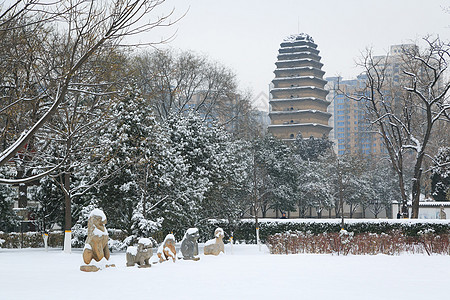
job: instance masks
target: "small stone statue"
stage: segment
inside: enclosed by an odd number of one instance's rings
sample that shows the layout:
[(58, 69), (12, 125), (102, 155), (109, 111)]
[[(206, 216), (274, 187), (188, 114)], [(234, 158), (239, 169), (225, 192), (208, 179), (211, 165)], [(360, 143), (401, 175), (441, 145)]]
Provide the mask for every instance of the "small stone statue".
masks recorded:
[(217, 228), (214, 233), (215, 239), (209, 240), (205, 243), (204, 252), (205, 255), (214, 255), (216, 256), (220, 254), (220, 252), (224, 252), (224, 244), (223, 242), (224, 232), (222, 228)]
[(184, 237), (181, 243), (181, 252), (184, 260), (191, 260), (198, 261), (200, 258), (196, 256), (198, 256), (198, 244), (197, 240), (199, 237), (199, 232), (197, 228), (189, 228), (186, 232)]
[(140, 268), (147, 267), (151, 267), (149, 260), (153, 254), (152, 247), (152, 243), (150, 239), (146, 238), (139, 239), (137, 247), (135, 246), (128, 246), (126, 254), (127, 266), (133, 266), (137, 263)]
[(174, 235), (172, 234), (168, 234), (165, 238), (163, 242), (159, 247), (157, 251), (157, 255), (160, 263), (164, 261), (170, 260), (169, 259), (171, 257), (174, 263), (176, 260), (176, 254), (175, 245), (176, 241)]
[(85, 245), (83, 252), (83, 259), (87, 266), (81, 266), (80, 270), (88, 272), (94, 272), (99, 270), (99, 268), (93, 265), (89, 265), (92, 260), (93, 259), (98, 262), (104, 258), (109, 261), (110, 255), (108, 244), (108, 233), (104, 225), (106, 224), (107, 220), (105, 214), (99, 209), (95, 209), (89, 214), (88, 225), (88, 233)]
[(439, 215), (440, 219), (446, 219), (446, 214), (444, 210), (444, 206), (442, 204), (440, 207), (440, 211)]

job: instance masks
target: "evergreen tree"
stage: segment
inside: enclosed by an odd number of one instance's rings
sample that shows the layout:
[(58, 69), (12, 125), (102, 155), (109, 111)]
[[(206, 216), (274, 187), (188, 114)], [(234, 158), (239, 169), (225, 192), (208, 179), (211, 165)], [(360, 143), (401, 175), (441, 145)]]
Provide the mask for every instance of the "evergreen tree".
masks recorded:
[[(214, 199), (212, 195), (216, 195), (229, 184), (232, 177), (232, 167), (237, 165), (233, 157), (233, 148), (230, 144), (230, 137), (225, 131), (220, 129), (213, 123), (206, 124), (200, 116), (194, 112), (187, 112), (183, 114), (170, 114), (164, 123), (168, 131), (168, 138), (166, 155), (167, 167), (161, 182), (166, 189), (168, 200), (161, 203), (160, 216), (164, 218), (163, 227), (168, 228), (180, 235), (184, 233), (185, 228), (194, 226), (201, 220), (215, 215), (219, 216), (217, 209), (213, 209), (221, 198)], [(214, 215), (204, 215), (208, 212)], [(236, 172), (240, 172), (237, 167)]]
[(20, 224), (20, 219), (13, 210), (14, 200), (17, 196), (16, 190), (9, 186), (0, 184), (0, 231), (9, 232), (14, 231)]
[(30, 209), (35, 220), (36, 220), (40, 230), (44, 232), (50, 230), (53, 225), (56, 224), (62, 226), (63, 222), (64, 210), (63, 203), (64, 195), (53, 179), (49, 177), (45, 177), (39, 180), (39, 186), (29, 188), (29, 191), (32, 195), (32, 199), (38, 202), (39, 206), (31, 207)]
[(292, 170), (290, 175), (292, 188), (292, 194), (295, 199), (295, 202), (299, 211), (299, 217), (305, 217), (306, 212), (309, 207), (314, 207), (319, 216), (324, 208), (329, 208), (333, 205), (330, 202), (333, 198), (326, 189), (329, 185), (325, 171), (328, 164), (324, 160), (331, 152), (332, 142), (325, 138), (318, 138), (310, 137), (305, 140), (299, 131), (295, 141), (289, 146), (292, 150), (292, 159), (289, 165)]
[(294, 210), (295, 200), (293, 191), (292, 180), (292, 175), (294, 171), (290, 163), (290, 151), (286, 144), (270, 135), (256, 139), (250, 147), (248, 156), (249, 158), (249, 166), (247, 190), (252, 208), (252, 213), (256, 215), (261, 211), (264, 218), (268, 209), (273, 209), (279, 212), (284, 212)]
[(333, 142), (329, 140), (325, 137), (320, 138), (316, 138), (312, 136), (308, 138), (304, 139), (301, 133), (299, 132), (295, 140), (292, 144), (291, 147), (296, 155), (298, 155), (302, 160), (306, 161), (310, 160), (317, 161), (321, 157), (326, 156), (331, 153), (331, 149)]
[(329, 179), (326, 164), (322, 161), (309, 161), (306, 163), (307, 167), (303, 175), (304, 177), (300, 189), (302, 197), (304, 197), (307, 206), (314, 207), (316, 211), (318, 217), (321, 218), (323, 209), (330, 209), (333, 205), (333, 200), (334, 200), (331, 183)]
[[(102, 161), (102, 165), (109, 179), (106, 183), (99, 186), (91, 197), (91, 204), (97, 205), (103, 209), (108, 218), (109, 227), (125, 230), (130, 235), (140, 230), (134, 224), (141, 222), (140, 219), (149, 217), (145, 209), (153, 201), (157, 201), (157, 196), (151, 193), (154, 182), (149, 182), (158, 174), (154, 174), (161, 168), (158, 164), (160, 161), (159, 130), (149, 105), (140, 98), (134, 95), (130, 95), (114, 104), (113, 111), (113, 121), (99, 133), (105, 148), (95, 155)], [(135, 214), (139, 215), (138, 219)]]
[(369, 200), (369, 208), (377, 219), (379, 213), (384, 209), (389, 208), (393, 201), (396, 200), (400, 201), (401, 195), (398, 186), (398, 178), (395, 174), (390, 165), (385, 161), (379, 161), (374, 168), (368, 170), (369, 175), (368, 176), (370, 180), (369, 183), (373, 190), (373, 196)]
[(450, 147), (440, 147), (438, 153), (434, 159), (434, 164), (432, 168), (431, 178), (432, 182), (432, 194), (433, 198), (437, 201), (450, 201)]

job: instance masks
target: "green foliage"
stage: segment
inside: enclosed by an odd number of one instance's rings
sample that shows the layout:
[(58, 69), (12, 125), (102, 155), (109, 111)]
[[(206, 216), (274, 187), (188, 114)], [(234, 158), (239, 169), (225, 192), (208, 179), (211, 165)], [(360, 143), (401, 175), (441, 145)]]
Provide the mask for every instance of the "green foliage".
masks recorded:
[[(0, 240), (5, 240), (0, 246), (2, 248), (33, 248), (44, 247), (44, 244), (42, 234), (38, 232), (34, 232), (20, 233), (14, 232), (8, 233), (0, 232)], [(48, 247), (62, 247), (64, 238), (64, 233), (60, 232), (54, 232), (49, 234), (48, 243)]]
[(63, 217), (64, 213), (63, 208), (64, 200), (64, 196), (61, 190), (54, 181), (47, 177), (45, 177), (40, 180), (39, 186), (29, 188), (29, 192), (33, 194), (33, 200), (38, 202), (39, 205), (30, 208), (32, 217), (36, 220), (39, 227), (42, 232), (49, 230), (53, 224), (57, 224), (61, 226), (63, 223)]
[[(397, 222), (389, 222), (381, 220), (377, 222), (372, 220), (368, 221), (362, 219), (357, 222), (352, 221), (351, 223), (345, 225), (345, 229), (349, 232), (354, 232), (355, 234), (366, 233), (388, 233), (392, 231), (399, 231), (404, 235), (413, 237), (417, 236), (422, 232), (427, 232), (431, 230), (437, 234), (450, 234), (450, 223), (412, 222), (405, 221)], [(291, 222), (287, 221), (280, 222), (274, 221), (267, 221), (260, 222), (260, 237), (263, 243), (266, 241), (267, 237), (278, 233), (282, 233), (290, 231), (295, 231), (313, 234), (332, 233), (338, 233), (341, 229), (339, 220), (323, 220), (317, 222), (305, 220), (301, 221), (296, 220)], [(250, 243), (256, 243), (256, 239), (255, 224), (253, 220), (242, 220), (237, 222), (231, 223), (225, 220), (213, 220), (199, 227), (201, 239), (199, 240), (205, 241), (210, 238), (211, 234), (215, 228), (220, 227), (224, 229), (227, 239), (233, 231), (235, 241)]]
[(432, 170), (431, 176), (432, 194), (433, 198), (437, 201), (450, 201), (450, 147), (443, 147), (439, 149), (438, 153), (434, 159), (434, 164)]
[(292, 145), (293, 151), (295, 154), (299, 155), (301, 159), (306, 161), (311, 160), (317, 161), (320, 158), (327, 155), (331, 150), (333, 142), (324, 137), (322, 138), (315, 138), (312, 136), (306, 139), (302, 136), (300, 132), (299, 132), (295, 140)]
[(13, 210), (13, 203), (16, 196), (16, 191), (9, 186), (1, 185), (0, 183), (0, 231), (10, 232), (19, 225), (19, 219)]

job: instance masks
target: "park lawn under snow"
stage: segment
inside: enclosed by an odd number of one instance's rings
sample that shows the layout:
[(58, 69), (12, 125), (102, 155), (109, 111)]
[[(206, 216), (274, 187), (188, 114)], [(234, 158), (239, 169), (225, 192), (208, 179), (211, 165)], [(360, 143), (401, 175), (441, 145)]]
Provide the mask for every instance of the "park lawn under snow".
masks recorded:
[[(59, 249), (51, 249), (48, 253), (43, 249), (0, 249), (0, 299), (173, 299), (354, 299), (449, 299), (448, 283), (450, 276), (450, 258), (445, 256), (408, 255), (394, 256), (379, 255), (371, 256), (346, 256), (305, 254), (289, 255), (270, 255), (265, 245), (260, 253), (256, 245), (234, 245), (232, 254), (229, 245), (225, 245), (226, 254), (217, 257), (200, 255), (201, 259), (197, 262), (179, 260), (175, 263), (170, 261), (160, 264), (155, 264), (150, 268), (126, 267), (125, 253), (112, 253), (110, 262), (116, 264), (116, 268), (107, 268), (95, 273), (80, 272), (79, 268), (83, 263), (80, 249), (73, 250), (72, 254), (65, 254)], [(202, 246), (199, 253), (203, 253)]]

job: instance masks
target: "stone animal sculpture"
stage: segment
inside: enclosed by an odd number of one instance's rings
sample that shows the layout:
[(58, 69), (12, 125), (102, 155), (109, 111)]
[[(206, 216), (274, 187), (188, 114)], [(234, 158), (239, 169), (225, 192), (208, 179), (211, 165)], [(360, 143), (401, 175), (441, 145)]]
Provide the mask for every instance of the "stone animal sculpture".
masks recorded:
[(224, 253), (224, 245), (223, 240), (224, 236), (224, 232), (222, 228), (217, 228), (214, 233), (215, 239), (209, 240), (205, 243), (204, 250), (204, 254), (207, 255), (219, 255), (221, 251), (222, 252)]
[(192, 260), (196, 261), (200, 259), (198, 256), (198, 244), (197, 240), (199, 237), (199, 232), (197, 228), (189, 228), (186, 232), (184, 237), (181, 243), (181, 252), (184, 260)]
[(127, 263), (125, 264), (129, 267), (137, 264), (141, 267), (152, 267), (149, 261), (152, 256), (153, 252), (152, 247), (153, 244), (151, 240), (147, 238), (141, 238), (138, 242), (137, 246), (130, 246), (127, 248), (126, 257)]
[(98, 262), (103, 258), (110, 259), (110, 253), (108, 247), (108, 233), (105, 227), (107, 220), (105, 214), (99, 209), (95, 209), (89, 214), (88, 225), (88, 233), (83, 252), (83, 259), (86, 264), (90, 263), (92, 259)]
[(168, 261), (171, 257), (174, 263), (176, 261), (176, 257), (175, 242), (176, 244), (175, 238), (173, 234), (168, 234), (165, 238), (162, 244), (158, 247), (157, 254), (160, 263), (164, 261)]

